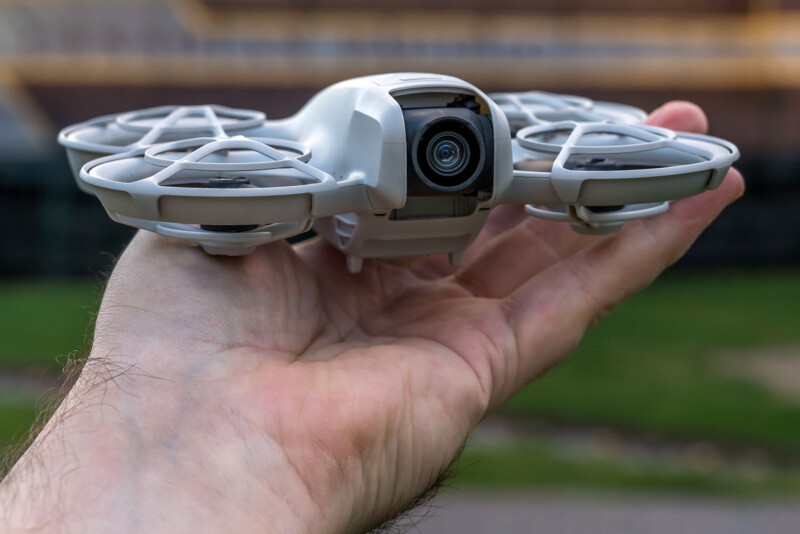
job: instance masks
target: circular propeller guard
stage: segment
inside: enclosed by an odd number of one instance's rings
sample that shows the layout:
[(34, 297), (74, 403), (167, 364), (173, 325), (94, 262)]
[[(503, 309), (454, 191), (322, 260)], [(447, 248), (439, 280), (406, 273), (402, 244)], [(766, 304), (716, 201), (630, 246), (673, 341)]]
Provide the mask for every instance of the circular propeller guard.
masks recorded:
[(231, 138), (202, 138), (165, 143), (105, 157), (86, 164), (79, 177), (98, 197), (112, 217), (124, 223), (197, 243), (210, 250), (248, 250), (259, 244), (305, 231), (311, 224), (319, 195), (334, 194), (338, 186), (332, 176), (280, 150), (287, 148), (298, 151), (304, 160), (310, 157), (310, 150), (293, 143), (284, 142), (278, 147), (240, 136)]
[(587, 98), (569, 95), (561, 95), (537, 91), (519, 93), (497, 93), (489, 96), (500, 106), (513, 128), (519, 128), (565, 121), (584, 122), (605, 122), (610, 121), (622, 124), (640, 124), (646, 117), (646, 113), (641, 109), (626, 105), (607, 102), (594, 101)]
[(68, 149), (94, 153), (98, 155), (119, 153), (160, 142), (199, 137), (224, 137), (231, 133), (241, 132), (261, 126), (267, 118), (264, 113), (252, 110), (237, 109), (214, 105), (203, 106), (165, 106), (150, 108), (125, 113), (104, 116), (66, 128), (59, 133), (59, 143)]
[[(514, 170), (515, 180), (527, 180), (541, 191), (544, 202), (532, 202), (526, 206), (527, 213), (542, 218), (574, 223), (583, 232), (604, 233), (617, 230), (626, 221), (653, 216), (668, 210), (669, 201), (700, 193), (718, 186), (730, 166), (738, 157), (738, 151), (733, 144), (714, 137), (677, 132), (653, 126), (565, 121), (551, 124), (526, 127), (518, 132), (515, 141), (533, 164), (541, 159), (553, 161), (549, 171)], [(517, 162), (517, 167), (535, 167), (524, 160)], [(536, 204), (560, 205), (566, 208), (541, 207)]]

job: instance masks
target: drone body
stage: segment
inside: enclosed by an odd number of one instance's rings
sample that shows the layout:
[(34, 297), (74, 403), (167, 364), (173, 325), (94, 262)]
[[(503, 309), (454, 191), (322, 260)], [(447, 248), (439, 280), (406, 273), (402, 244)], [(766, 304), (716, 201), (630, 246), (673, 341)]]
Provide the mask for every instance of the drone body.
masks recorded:
[(404, 73), (357, 78), (334, 85), (317, 94), (292, 118), (270, 122), (259, 112), (210, 106), (157, 108), (103, 117), (64, 129), (58, 139), (66, 148), (79, 188), (98, 197), (113, 220), (198, 244), (209, 254), (237, 255), (250, 253), (256, 246), (314, 229), (347, 256), (349, 270), (359, 272), (363, 258), (400, 257), (448, 252), (454, 264), (481, 230), (492, 208), (502, 204), (524, 204), (533, 216), (569, 222), (580, 232), (603, 233), (618, 230), (625, 221), (665, 212), (670, 201), (716, 187), (738, 155), (736, 147), (726, 141), (641, 125), (645, 112), (631, 107), (534, 92), (488, 96), (463, 80), (434, 74)]

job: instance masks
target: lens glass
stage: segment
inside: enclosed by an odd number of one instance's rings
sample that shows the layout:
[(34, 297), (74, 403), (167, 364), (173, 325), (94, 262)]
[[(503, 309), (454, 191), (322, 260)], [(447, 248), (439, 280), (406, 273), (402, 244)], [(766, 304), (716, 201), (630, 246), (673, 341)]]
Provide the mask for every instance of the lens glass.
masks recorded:
[(484, 154), (483, 141), (477, 128), (470, 122), (455, 116), (446, 116), (432, 120), (424, 125), (414, 141), (409, 156), (417, 175), (428, 188), (443, 192), (457, 192), (469, 187), (478, 177), (484, 166)]
[(470, 152), (469, 146), (467, 142), (461, 134), (454, 132), (446, 131), (438, 134), (428, 143), (427, 157), (429, 165), (437, 172), (443, 175), (451, 175), (459, 173), (466, 165), (469, 160)]

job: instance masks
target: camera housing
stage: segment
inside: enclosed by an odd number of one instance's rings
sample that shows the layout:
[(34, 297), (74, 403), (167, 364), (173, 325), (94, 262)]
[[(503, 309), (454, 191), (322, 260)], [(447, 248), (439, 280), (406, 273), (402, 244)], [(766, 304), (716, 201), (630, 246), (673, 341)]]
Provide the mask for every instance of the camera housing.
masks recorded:
[[(325, 162), (313, 155), (310, 163), (346, 176), (360, 171), (372, 209), (356, 210), (316, 219), (313, 228), (345, 253), (351, 270), (360, 270), (362, 257), (396, 257), (443, 253), (449, 254), (452, 263), (459, 263), (464, 250), (479, 232), (501, 192), (508, 188), (513, 172), (511, 136), (505, 115), (489, 97), (471, 84), (450, 76), (422, 73), (397, 73), (353, 79), (337, 84), (317, 95), (298, 115), (295, 123), (308, 144), (331, 150), (341, 160)], [(457, 145), (461, 143), (453, 168), (433, 172), (429, 149)], [(310, 139), (322, 137), (339, 140), (339, 146), (316, 144)], [(341, 119), (319, 121), (335, 113)], [(313, 134), (315, 128), (331, 129)]]
[(403, 110), (408, 151), (407, 172), (407, 195), (412, 196), (473, 195), (482, 190), (488, 192), (492, 190), (494, 152), (491, 119), (474, 108), (449, 106), (447, 107)]

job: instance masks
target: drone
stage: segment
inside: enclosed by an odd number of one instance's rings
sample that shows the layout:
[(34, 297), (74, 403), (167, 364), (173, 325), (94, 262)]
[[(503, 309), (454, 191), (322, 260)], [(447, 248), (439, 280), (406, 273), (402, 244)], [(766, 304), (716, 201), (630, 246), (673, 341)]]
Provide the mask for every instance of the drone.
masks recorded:
[(646, 113), (635, 107), (543, 92), (487, 94), (459, 78), (429, 73), (395, 73), (349, 79), (322, 90), (292, 117), (269, 121), (263, 112), (216, 106), (166, 106), (104, 116), (65, 128), (58, 134), (79, 189), (96, 196), (114, 221), (199, 245), (209, 255), (247, 255), (260, 245), (314, 230), (345, 254), (350, 272), (360, 272), (364, 258), (390, 258), (446, 253), (453, 265), (460, 265), (465, 249), (477, 237), (492, 209), (503, 204), (523, 205), (530, 216), (571, 224), (577, 232), (596, 234), (616, 233), (626, 222), (665, 213), (672, 201), (716, 188), (740, 153), (734, 144), (719, 138), (680, 132), (643, 124)]

